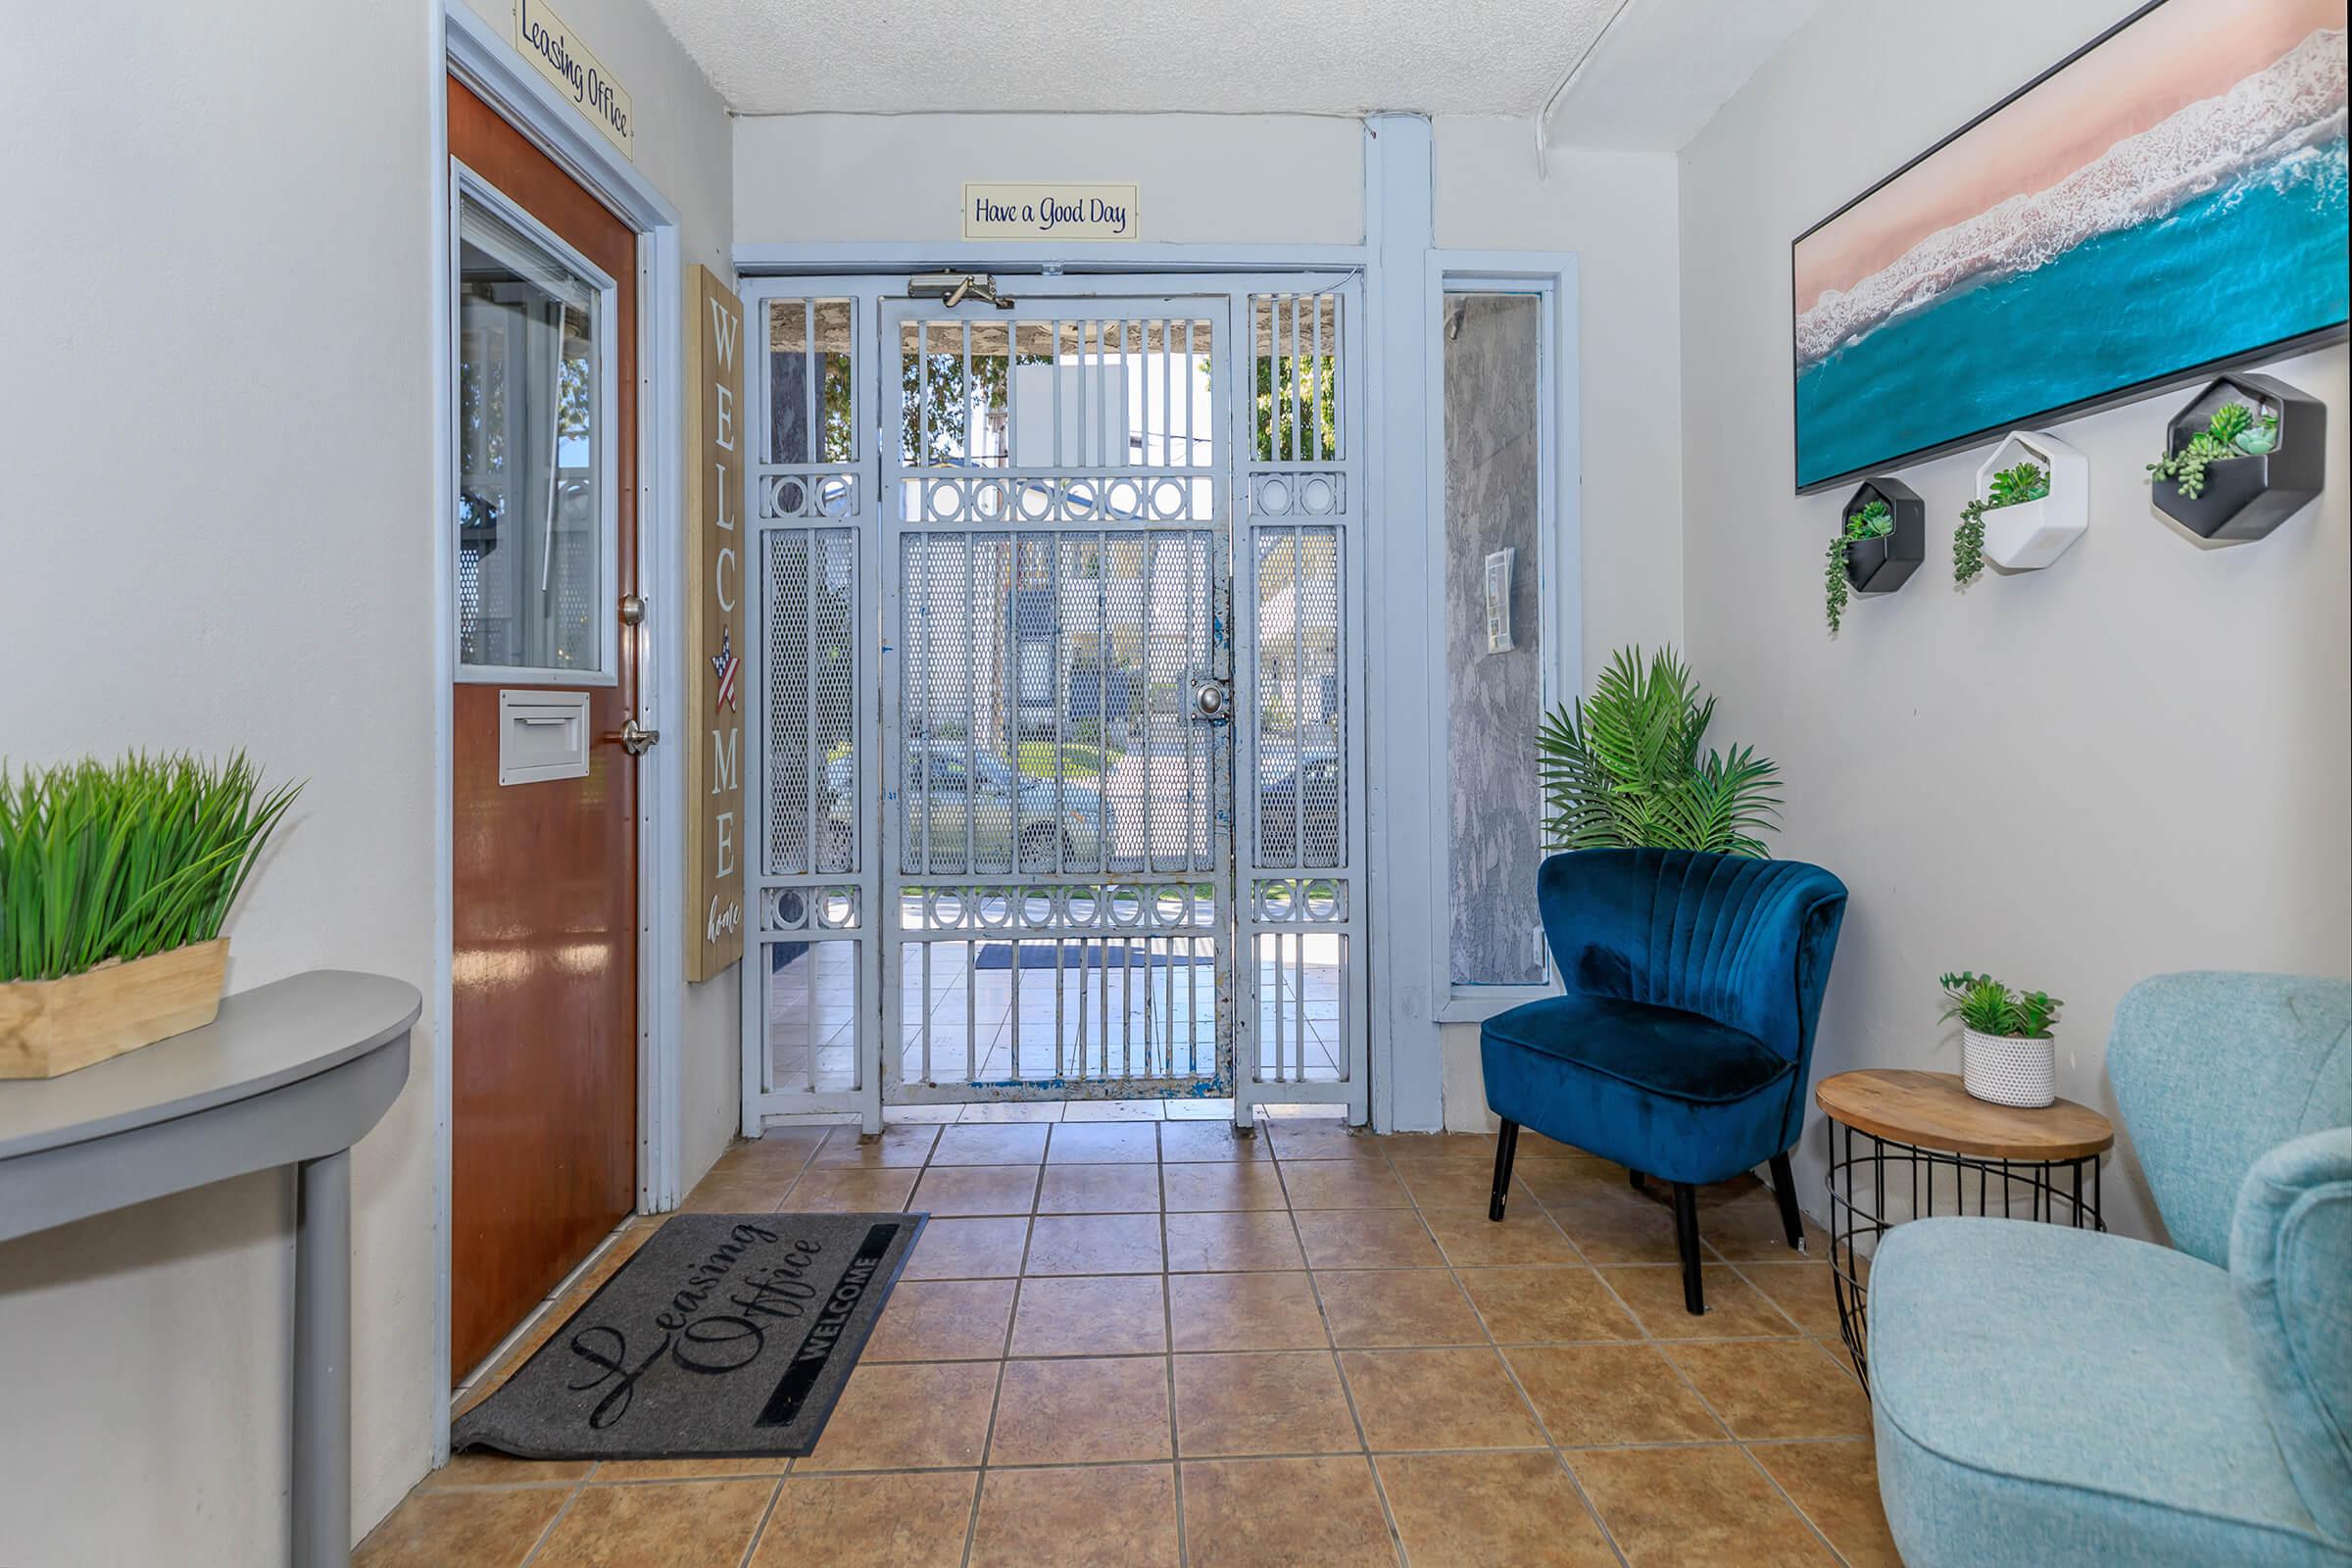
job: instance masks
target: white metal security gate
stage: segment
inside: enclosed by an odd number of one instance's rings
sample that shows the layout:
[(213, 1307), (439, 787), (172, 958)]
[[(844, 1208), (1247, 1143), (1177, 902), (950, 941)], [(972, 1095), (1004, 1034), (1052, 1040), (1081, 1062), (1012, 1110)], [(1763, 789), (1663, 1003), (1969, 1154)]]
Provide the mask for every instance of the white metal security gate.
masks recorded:
[(1152, 293), (1097, 279), (1038, 279), (1012, 307), (912, 300), (891, 279), (754, 283), (746, 292), (764, 346), (752, 378), (755, 566), (756, 942), (745, 984), (745, 1128), (779, 1114), (939, 1100), (1231, 1094), (1240, 1119), (1263, 1102), (1341, 1101), (1364, 1116), (1362, 702), (1353, 633), (1359, 611), (1351, 281), (1190, 278)]

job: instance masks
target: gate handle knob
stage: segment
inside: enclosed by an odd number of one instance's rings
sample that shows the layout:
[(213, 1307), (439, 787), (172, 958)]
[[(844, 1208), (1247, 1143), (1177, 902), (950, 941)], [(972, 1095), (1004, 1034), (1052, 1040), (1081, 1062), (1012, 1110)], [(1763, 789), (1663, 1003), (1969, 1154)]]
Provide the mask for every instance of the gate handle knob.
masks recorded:
[(625, 753), (633, 757), (641, 756), (658, 743), (661, 737), (659, 731), (642, 727), (633, 716), (626, 720), (620, 730), (605, 734), (602, 739), (609, 742), (617, 742)]
[(1229, 695), (1224, 683), (1214, 680), (1204, 680), (1197, 686), (1195, 694), (1196, 717), (1218, 722), (1226, 719)]

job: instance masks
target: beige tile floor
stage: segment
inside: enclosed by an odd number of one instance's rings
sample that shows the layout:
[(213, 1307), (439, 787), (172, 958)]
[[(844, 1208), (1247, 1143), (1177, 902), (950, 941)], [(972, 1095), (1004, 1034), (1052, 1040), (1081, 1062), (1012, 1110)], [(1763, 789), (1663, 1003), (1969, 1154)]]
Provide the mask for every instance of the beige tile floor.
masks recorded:
[[(1744, 1180), (1706, 1195), (1708, 1315), (1684, 1313), (1668, 1210), (1612, 1165), (1527, 1136), (1505, 1225), (1485, 1220), (1491, 1137), (1368, 1137), (1317, 1119), (1276, 1119), (1248, 1141), (1215, 1122), (973, 1121), (899, 1123), (870, 1143), (846, 1128), (792, 1128), (733, 1148), (689, 1199), (692, 1209), (928, 1208), (935, 1215), (813, 1454), (797, 1459), (548, 1465), (467, 1454), (418, 1487), (361, 1547), (362, 1568), (630, 1565), (728, 1568), (1116, 1565), (1496, 1568), (1512, 1565), (1896, 1564), (1876, 1494), (1867, 1403), (1842, 1358), (1821, 1235), (1806, 1257), (1785, 1248), (1769, 1193)], [(655, 1223), (636, 1221), (466, 1397), (475, 1397), (542, 1339)]]

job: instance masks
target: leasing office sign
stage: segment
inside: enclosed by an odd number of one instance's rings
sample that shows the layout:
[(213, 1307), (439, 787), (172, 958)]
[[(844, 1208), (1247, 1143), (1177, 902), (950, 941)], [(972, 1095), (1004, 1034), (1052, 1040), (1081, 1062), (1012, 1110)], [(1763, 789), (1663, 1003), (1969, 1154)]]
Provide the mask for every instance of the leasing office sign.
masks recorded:
[(624, 156), (633, 158), (633, 106), (630, 96), (568, 25), (541, 0), (515, 0), (515, 45), (526, 60), (578, 109)]
[(744, 942), (743, 812), (744, 469), (740, 415), (745, 382), (744, 309), (709, 269), (697, 266), (688, 283), (686, 350), (686, 499), (688, 570), (687, 707), (692, 725), (686, 764), (686, 979), (696, 982), (717, 974), (741, 958)]

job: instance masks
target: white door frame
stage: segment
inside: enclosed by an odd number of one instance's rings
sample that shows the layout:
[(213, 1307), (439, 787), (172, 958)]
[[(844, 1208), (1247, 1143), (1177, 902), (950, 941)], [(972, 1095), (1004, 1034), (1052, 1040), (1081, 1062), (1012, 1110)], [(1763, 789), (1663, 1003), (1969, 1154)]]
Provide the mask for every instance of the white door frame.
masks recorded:
[[(1085, 353), (1081, 322), (1100, 323), (1145, 323), (1178, 314), (1209, 319), (1213, 373), (1211, 410), (1224, 406), (1217, 441), (1224, 451), (1243, 424), (1233, 414), (1238, 365), (1246, 363), (1233, 349), (1245, 297), (1228, 278), (1147, 273), (1080, 279), (1042, 277), (1020, 285), (1018, 303), (1033, 306), (1042, 300), (1067, 300), (1073, 308), (1061, 317), (1074, 326), (1073, 348)], [(877, 863), (879, 954), (883, 956), (881, 1001), (882, 1079), (886, 1100), (905, 1104), (956, 1102), (973, 1099), (1102, 1098), (1187, 1092), (1171, 1071), (1161, 1083), (1151, 1076), (1124, 1078), (1077, 1071), (1072, 1081), (1053, 1088), (976, 1083), (981, 1063), (970, 1059), (964, 1078), (930, 1085), (908, 1080), (904, 1073), (904, 1046), (894, 1058), (890, 1043), (903, 1040), (904, 969), (910, 954), (924, 950), (922, 942), (901, 934), (902, 852), (886, 806), (877, 815), (884, 851)], [(1239, 974), (1236, 851), (1239, 847), (1234, 795), (1237, 752), (1234, 724), (1199, 724), (1188, 713), (1178, 720), (1189, 745), (1200, 744), (1209, 798), (1202, 803), (1214, 862), (1206, 874), (1099, 871), (1090, 874), (1095, 882), (1204, 881), (1214, 888), (1213, 902), (1218, 923), (1200, 935), (1211, 942), (1216, 960), (1212, 973), (1212, 995), (1225, 999), (1213, 1034), (1210, 1070), (1194, 1092), (1219, 1087), (1238, 1095), (1239, 1031), (1233, 1005)], [(927, 526), (906, 527), (897, 515), (904, 484), (921, 485), (927, 470), (904, 466), (895, 454), (883, 453), (877, 485), (879, 560), (890, 564), (880, 575), (883, 626), (894, 647), (883, 662), (880, 748), (884, 803), (898, 798), (903, 785), (898, 766), (906, 741), (902, 707), (907, 660), (903, 590), (897, 571), (902, 541), (928, 533)], [(1228, 559), (1240, 522), (1242, 464), (1235, 459), (1222, 465), (1211, 517), (1161, 522), (1160, 528), (1201, 533), (1209, 539), (1203, 585), (1210, 598), (1198, 607), (1206, 640), (1207, 667), (1189, 671), (1190, 676), (1211, 675), (1222, 667), (1231, 690), (1243, 689), (1230, 616), (1218, 616), (1219, 591), (1233, 563)], [(951, 312), (935, 301), (886, 301), (875, 341), (874, 385), (898, 384), (901, 347), (893, 320), (986, 323), (997, 313), (979, 301)], [(1189, 896), (1182, 927), (1159, 930), (1147, 897), (1132, 927), (1112, 924), (1099, 907), (1100, 937), (1172, 940), (1195, 931)], [(1085, 940), (1088, 933), (1053, 915), (1031, 926), (1022, 910), (1027, 902), (1025, 889), (1003, 931), (1016, 943), (1022, 933)], [(1106, 526), (1109, 533), (1143, 543), (1148, 620), (1151, 616), (1152, 523)], [(1048, 885), (1088, 878), (1089, 873), (1024, 875), (1018, 869), (1002, 875), (1004, 884)], [(1000, 881), (997, 872), (914, 876), (919, 883), (962, 880), (983, 885)], [(1102, 1043), (1108, 1062), (1108, 965), (1102, 968), (1105, 1016)], [(1072, 456), (1070, 472), (1085, 473), (1088, 460), (1083, 451)], [(967, 520), (956, 532), (1004, 531)], [(1054, 538), (1050, 520), (1026, 537)], [(997, 928), (973, 924), (963, 928), (978, 938)], [(1011, 983), (1017, 1000), (1020, 969), (1011, 970)], [(1158, 968), (1147, 965), (1147, 993)], [(1103, 453), (1104, 466), (1125, 466)], [(1099, 334), (1093, 351), (1105, 353)]]
[[(770, 532), (848, 528), (858, 543), (856, 620), (868, 631), (879, 624), (877, 455), (864, 447), (879, 423), (871, 357), (880, 299), (895, 285), (887, 275), (743, 277), (739, 286), (747, 349), (745, 425), (752, 433), (745, 451), (746, 635), (743, 671), (745, 815), (745, 933), (739, 1016), (739, 1099), (742, 1136), (759, 1138), (769, 1114), (856, 1114), (865, 1132), (882, 1126), (880, 1078), (859, 1055), (859, 1080), (850, 1089), (772, 1097), (767, 1091), (766, 1008), (770, 984), (768, 946), (779, 939), (838, 943), (857, 955), (856, 1013), (860, 1019), (879, 1016), (879, 906), (870, 892), (878, 872), (878, 812), (859, 812), (854, 872), (825, 874), (823, 883), (856, 889), (853, 906), (839, 919), (827, 918), (823, 888), (812, 886), (797, 905), (798, 924), (781, 924), (780, 899), (765, 872), (769, 829), (765, 731), (769, 630), (765, 611)], [(852, 423), (859, 438), (848, 463), (770, 464), (766, 459), (768, 305), (778, 297), (850, 302)], [(873, 638), (862, 634), (853, 640), (855, 799), (864, 803), (876, 787), (874, 725), (880, 698)], [(769, 521), (766, 489), (781, 468), (803, 473), (809, 488), (790, 521)], [(816, 487), (841, 476), (852, 484), (846, 509), (827, 512)]]
[[(1426, 523), (1425, 257), (1434, 247), (1434, 152), (1431, 122), (1419, 114), (1366, 115), (1362, 146), (1363, 234), (1357, 243), (1137, 242), (1067, 247), (1036, 242), (978, 244), (955, 239), (789, 241), (735, 244), (730, 254), (739, 272), (750, 278), (907, 272), (947, 268), (1015, 274), (1319, 272), (1364, 278), (1364, 331), (1358, 355), (1366, 490), (1363, 625), (1382, 624), (1385, 635), (1366, 649), (1365, 679), (1383, 692), (1383, 720), (1429, 700), (1424, 648), (1415, 629), (1425, 617), (1427, 579), (1416, 534)], [(1434, 886), (1429, 841), (1431, 813), (1420, 735), (1391, 741), (1377, 723), (1366, 728), (1366, 972), (1378, 982), (1368, 1005), (1370, 1123), (1378, 1131), (1438, 1126), (1443, 1116), (1437, 999), (1426, 984), (1426, 921), (1411, 890)], [(1391, 932), (1406, 935), (1398, 953)]]
[[(747, 317), (764, 321), (763, 304), (772, 297), (851, 298), (857, 315), (853, 333), (862, 355), (877, 355), (880, 303), (902, 292), (908, 272), (955, 265), (1019, 276), (1017, 291), (1028, 296), (1092, 297), (1106, 283), (1134, 282), (1156, 292), (1225, 294), (1245, 309), (1252, 292), (1338, 291), (1364, 274), (1365, 248), (1342, 246), (1241, 247), (1250, 258), (1240, 265), (1218, 263), (1228, 248), (1213, 246), (1109, 246), (1078, 267), (1018, 251), (969, 255), (969, 247), (882, 243), (864, 246), (738, 246)], [(1347, 810), (1349, 842), (1346, 871), (1357, 884), (1347, 918), (1351, 955), (1347, 970), (1348, 1016), (1371, 1034), (1367, 1051), (1353, 1051), (1345, 1082), (1257, 1085), (1254, 940), (1246, 907), (1251, 876), (1242, 855), (1233, 858), (1236, 956), (1235, 1096), (1237, 1118), (1266, 1100), (1337, 1102), (1358, 1123), (1371, 1114), (1370, 1086), (1382, 1072), (1377, 1013), (1370, 1004), (1369, 888), (1379, 877), (1365, 828), (1372, 751), (1364, 695), (1370, 662), (1360, 648), (1347, 656), (1348, 725), (1357, 737)], [(1353, 410), (1349, 481), (1367, 492), (1352, 545), (1363, 558), (1345, 573), (1343, 623), (1355, 638), (1366, 638), (1366, 582), (1378, 555), (1368, 544), (1380, 502), (1363, 475), (1380, 437), (1370, 305), (1359, 298), (1342, 394)], [(755, 1137), (770, 1115), (852, 1112), (877, 1131), (881, 1121), (882, 1077), (865, 1062), (857, 1089), (782, 1096), (764, 1093), (764, 961), (747, 951), (743, 1006), (743, 1131)], [(1242, 593), (1241, 554), (1249, 538), (1246, 462), (1235, 447), (1233, 657), (1238, 705), (1251, 660), (1245, 643), (1254, 618)], [(858, 931), (819, 939), (856, 941), (862, 950), (858, 992), (861, 1019), (879, 1011), (878, 907)], [(1236, 846), (1250, 841), (1256, 794), (1237, 781), (1254, 777), (1254, 749), (1234, 746)], [(880, 454), (860, 451), (857, 459), (864, 493), (857, 510), (870, 531), (882, 492)], [(877, 424), (870, 399), (876, 367), (861, 363), (853, 369), (858, 428), (868, 433)], [(876, 575), (891, 564), (875, 559), (861, 569), (859, 619), (877, 626), (881, 607)], [(878, 886), (878, 824), (862, 822), (859, 838), (859, 884)], [(1245, 400), (1234, 399), (1227, 411), (1236, 443), (1246, 438)], [(869, 697), (880, 689), (861, 650), (858, 688)], [(878, 760), (860, 764), (859, 798), (871, 798)], [(761, 691), (757, 633), (747, 690)], [(874, 715), (864, 715), (860, 731), (874, 745)], [(764, 842), (755, 803), (752, 841)], [(775, 934), (798, 941), (808, 930)]]
[[(1432, 248), (1426, 259), (1427, 341), (1424, 369), (1429, 611), (1433, 627), (1445, 626), (1446, 507), (1444, 301), (1450, 292), (1531, 295), (1541, 301), (1538, 429), (1543, 443), (1539, 457), (1538, 583), (1541, 705), (1545, 710), (1582, 693), (1581, 488), (1576, 333), (1578, 270), (1574, 253)], [(1561, 990), (1546, 953), (1544, 981), (1524, 985), (1456, 984), (1451, 975), (1449, 919), (1445, 898), (1432, 901), (1428, 935), (1429, 984), (1440, 1025), (1476, 1022)], [(1430, 711), (1431, 794), (1443, 807), (1451, 801), (1446, 719), (1442, 702)], [(1450, 889), (1451, 835), (1443, 811), (1433, 825), (1433, 853), (1439, 890)], [(1435, 693), (1446, 692), (1446, 647), (1441, 636), (1431, 640), (1429, 681)]]
[[(429, 1055), (433, 1078), (435, 1184), (434, 1466), (448, 1462), (451, 1280), (453, 811), (454, 738), (449, 695), (456, 681), (453, 517), (456, 505), (454, 426), (453, 203), (443, 74), (455, 75), (637, 231), (638, 583), (654, 612), (640, 637), (639, 712), (648, 727), (684, 733), (683, 675), (682, 393), (683, 279), (676, 208), (523, 61), (506, 38), (462, 0), (443, 0), (431, 46), (429, 132), (433, 172), (428, 197), (434, 393), (431, 676), (437, 696), (434, 734), (435, 968)], [(681, 937), (683, 746), (657, 747), (640, 766), (638, 800), (638, 1207), (652, 1213), (674, 1207), (679, 1199), (681, 1124), (679, 1060), (684, 980)]]

